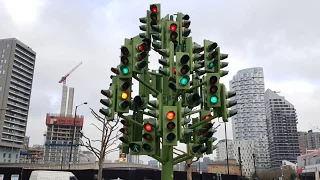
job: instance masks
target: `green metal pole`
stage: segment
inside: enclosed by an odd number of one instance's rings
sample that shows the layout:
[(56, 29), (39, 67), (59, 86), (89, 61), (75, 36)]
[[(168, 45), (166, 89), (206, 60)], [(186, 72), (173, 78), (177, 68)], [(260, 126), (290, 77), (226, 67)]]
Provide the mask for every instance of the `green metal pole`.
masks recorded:
[(162, 152), (163, 150), (163, 155), (166, 156), (166, 157), (162, 165), (161, 179), (164, 180), (172, 180), (174, 179), (173, 170), (173, 146), (163, 146)]

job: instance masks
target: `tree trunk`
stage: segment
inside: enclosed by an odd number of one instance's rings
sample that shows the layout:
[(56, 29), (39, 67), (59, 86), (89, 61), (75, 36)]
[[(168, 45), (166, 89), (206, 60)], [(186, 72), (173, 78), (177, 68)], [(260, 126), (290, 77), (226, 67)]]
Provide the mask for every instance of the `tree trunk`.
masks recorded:
[(104, 159), (100, 158), (102, 159), (99, 159), (98, 164), (99, 170), (98, 168), (98, 173), (97, 180), (102, 180), (103, 167)]
[(187, 180), (192, 180), (192, 171), (191, 166), (192, 160), (188, 160), (187, 159), (186, 164), (185, 168), (186, 166), (187, 176)]

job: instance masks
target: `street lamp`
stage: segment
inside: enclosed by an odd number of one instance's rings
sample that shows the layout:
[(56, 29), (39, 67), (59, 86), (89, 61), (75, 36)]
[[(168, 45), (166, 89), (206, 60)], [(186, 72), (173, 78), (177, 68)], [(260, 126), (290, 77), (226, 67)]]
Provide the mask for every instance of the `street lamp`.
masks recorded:
[(89, 103), (85, 102), (81, 104), (76, 106), (75, 109), (74, 123), (73, 126), (74, 124), (73, 130), (72, 139), (70, 151), (69, 156), (69, 165), (68, 169), (70, 170), (70, 168), (72, 156), (73, 147), (75, 138), (76, 124), (77, 108), (83, 105), (87, 104)]
[(255, 176), (254, 179), (259, 179), (257, 178), (256, 165), (256, 157), (254, 153), (252, 154), (253, 158), (254, 168), (255, 174), (254, 172)]

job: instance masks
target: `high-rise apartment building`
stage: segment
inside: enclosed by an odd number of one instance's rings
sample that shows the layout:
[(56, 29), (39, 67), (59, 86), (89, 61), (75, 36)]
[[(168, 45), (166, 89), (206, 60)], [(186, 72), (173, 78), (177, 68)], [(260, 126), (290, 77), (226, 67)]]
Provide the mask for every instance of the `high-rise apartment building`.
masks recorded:
[(26, 130), (31, 94), (32, 85), (36, 58), (36, 52), (26, 45), (14, 38), (8, 39), (0, 39), (0, 162), (9, 162), (14, 163), (19, 161), (19, 151), (24, 148)]
[[(216, 148), (217, 156), (217, 160), (219, 161), (223, 161), (227, 159), (226, 157), (226, 153), (228, 150), (228, 158), (231, 159), (235, 159), (238, 163), (241, 155), (242, 167), (242, 172), (243, 176), (250, 178), (252, 174), (254, 171), (254, 159), (253, 157), (255, 153), (255, 142), (253, 141), (244, 140), (236, 141), (228, 140), (228, 147), (226, 150), (226, 141), (224, 140), (220, 140), (217, 145), (217, 150)], [(240, 157), (239, 154), (239, 147), (240, 149)]]
[[(75, 117), (70, 115), (52, 114), (47, 114), (46, 119), (47, 130), (45, 139), (46, 138), (44, 146), (44, 163), (65, 164), (69, 164), (70, 153), (72, 153), (71, 163), (79, 163), (80, 161), (79, 154), (80, 156), (80, 144), (82, 127), (83, 127), (84, 116), (77, 116)], [(72, 152), (71, 151), (71, 147), (73, 144)], [(74, 130), (75, 127), (75, 132)]]
[(300, 151), (302, 154), (306, 154), (308, 150), (315, 150), (320, 149), (320, 132), (314, 132), (311, 130), (307, 131), (309, 132), (298, 132), (299, 134), (299, 145)]
[(269, 143), (270, 163), (272, 168), (278, 167), (282, 165), (282, 160), (286, 160), (296, 164), (297, 158), (300, 154), (299, 148), (299, 144), (297, 128), (297, 116), (296, 111), (293, 105), (285, 99), (285, 97), (279, 95), (275, 92), (269, 89), (267, 89), (265, 93), (265, 98), (267, 123)]
[(265, 169), (269, 169), (269, 160), (268, 143), (267, 130), (265, 110), (264, 95), (265, 90), (264, 83), (264, 78), (263, 69), (259, 67), (254, 68), (250, 68), (241, 70), (237, 72), (237, 73), (230, 82), (230, 91), (236, 91), (236, 96), (230, 99), (237, 100), (237, 105), (230, 109), (238, 109), (238, 114), (232, 117), (233, 140), (246, 140), (255, 141), (255, 148), (256, 162), (257, 170)]

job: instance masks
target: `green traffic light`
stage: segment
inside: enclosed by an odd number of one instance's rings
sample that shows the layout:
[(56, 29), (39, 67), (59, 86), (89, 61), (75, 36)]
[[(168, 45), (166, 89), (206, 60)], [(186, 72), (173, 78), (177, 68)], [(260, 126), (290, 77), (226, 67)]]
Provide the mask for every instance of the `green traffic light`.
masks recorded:
[(218, 98), (215, 96), (213, 96), (210, 98), (210, 102), (214, 104), (218, 102)]
[(189, 76), (185, 76), (183, 77), (179, 80), (181, 85), (187, 85), (188, 84), (190, 80)]
[(121, 70), (124, 75), (126, 75), (130, 72), (129, 71), (128, 67), (124, 66), (123, 67), (122, 65)]
[(209, 64), (209, 68), (214, 68), (214, 63), (212, 62), (210, 63)]

